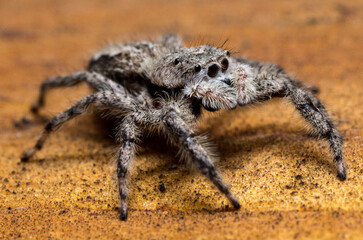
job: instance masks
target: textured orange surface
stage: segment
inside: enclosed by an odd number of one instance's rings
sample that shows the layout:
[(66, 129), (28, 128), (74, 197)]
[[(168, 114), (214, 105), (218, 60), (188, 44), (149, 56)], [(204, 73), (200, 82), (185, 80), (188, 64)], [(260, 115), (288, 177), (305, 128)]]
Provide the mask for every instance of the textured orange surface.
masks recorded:
[[(0, 239), (24, 237), (38, 239), (93, 238), (166, 239), (174, 238), (195, 239), (278, 238), (363, 239), (363, 139), (363, 85), (362, 18), (363, 2), (354, 0), (343, 1), (283, 1), (160, 1), (47, 1), (43, 0), (25, 1), (0, 1)], [(233, 111), (205, 115), (201, 121), (201, 132), (208, 132), (220, 153), (219, 169), (242, 204), (241, 211), (234, 211), (223, 196), (203, 177), (179, 164), (175, 156), (177, 149), (166, 149), (164, 139), (148, 140), (142, 147), (131, 170), (130, 210), (128, 222), (120, 222), (116, 208), (119, 202), (116, 184), (114, 154), (117, 147), (103, 132), (102, 125), (89, 115), (74, 120), (55, 133), (31, 162), (24, 164), (18, 160), (23, 150), (33, 145), (43, 126), (39, 125), (23, 130), (15, 129), (12, 122), (28, 113), (29, 105), (36, 97), (40, 83), (46, 77), (82, 69), (93, 52), (108, 42), (149, 38), (164, 32), (175, 32), (181, 34), (189, 45), (204, 42), (219, 44), (228, 38), (228, 46), (239, 54), (254, 59), (278, 63), (304, 81), (317, 85), (321, 90), (319, 96), (333, 117), (345, 140), (344, 155), (349, 166), (347, 181), (338, 181), (327, 143), (309, 137), (306, 133), (307, 126), (291, 105), (281, 100), (275, 100), (256, 106), (239, 108)], [(87, 93), (89, 89), (82, 87), (53, 91), (47, 99), (48, 104), (42, 113), (53, 116)], [(160, 192), (158, 187), (163, 182), (166, 192)]]

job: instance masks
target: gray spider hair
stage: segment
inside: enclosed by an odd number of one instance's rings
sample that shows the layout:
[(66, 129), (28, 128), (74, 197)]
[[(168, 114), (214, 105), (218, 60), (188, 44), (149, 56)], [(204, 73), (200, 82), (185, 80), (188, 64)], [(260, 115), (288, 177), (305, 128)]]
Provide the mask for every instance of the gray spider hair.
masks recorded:
[(327, 111), (316, 95), (316, 88), (292, 78), (280, 67), (274, 64), (259, 62), (239, 57), (231, 57), (229, 51), (208, 45), (193, 47), (184, 47), (180, 38), (176, 35), (170, 34), (155, 42), (141, 42), (110, 45), (94, 55), (90, 61), (87, 70), (68, 75), (48, 78), (42, 83), (38, 99), (31, 107), (32, 114), (39, 117), (39, 109), (44, 106), (46, 93), (51, 89), (62, 87), (70, 87), (85, 81), (94, 92), (80, 100), (67, 110), (52, 118), (47, 124), (35, 145), (24, 152), (21, 157), (21, 161), (28, 161), (37, 151), (41, 150), (49, 135), (66, 122), (83, 113), (92, 105), (104, 112), (106, 116), (114, 118), (116, 123), (115, 138), (119, 146), (117, 161), (117, 175), (121, 202), (120, 213), (121, 220), (126, 220), (128, 214), (127, 199), (128, 195), (127, 178), (130, 163), (134, 158), (137, 144), (141, 143), (141, 136), (147, 132), (159, 133), (165, 135), (171, 144), (176, 145), (180, 150), (180, 156), (192, 163), (222, 192), (236, 209), (240, 209), (240, 204), (219, 175), (213, 163), (215, 158), (204, 138), (197, 135), (196, 123), (204, 108), (209, 111), (216, 111), (222, 109), (233, 109), (238, 106), (263, 102), (274, 97), (287, 98), (313, 128), (319, 137), (329, 142), (338, 176), (341, 180), (346, 180), (346, 165), (342, 153), (342, 139)]

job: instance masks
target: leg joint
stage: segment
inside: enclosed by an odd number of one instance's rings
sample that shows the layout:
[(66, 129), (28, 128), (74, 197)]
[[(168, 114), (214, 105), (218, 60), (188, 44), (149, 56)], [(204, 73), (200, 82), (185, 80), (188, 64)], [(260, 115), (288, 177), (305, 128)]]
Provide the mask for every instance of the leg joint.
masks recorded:
[(125, 178), (127, 173), (127, 171), (126, 167), (120, 164), (119, 164), (117, 168), (117, 176), (120, 178)]
[(121, 137), (124, 144), (129, 145), (130, 143), (134, 143), (136, 141), (136, 137), (135, 134), (131, 133), (133, 132), (128, 131), (124, 131), (121, 133)]
[(40, 150), (42, 149), (43, 145), (42, 143), (38, 141), (35, 146), (35, 149)]
[(47, 132), (51, 132), (53, 128), (53, 124), (50, 120), (50, 123), (49, 121), (45, 127), (45, 131)]

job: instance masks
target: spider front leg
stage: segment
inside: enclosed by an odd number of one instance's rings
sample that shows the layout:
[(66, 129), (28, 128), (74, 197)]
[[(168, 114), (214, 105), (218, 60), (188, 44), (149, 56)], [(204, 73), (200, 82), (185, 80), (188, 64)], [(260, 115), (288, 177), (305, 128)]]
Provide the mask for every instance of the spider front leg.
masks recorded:
[(341, 149), (342, 147), (343, 140), (338, 130), (337, 130), (324, 107), (319, 100), (312, 93), (300, 88), (297, 88), (291, 85), (287, 92), (287, 93), (297, 110), (299, 110), (301, 114), (313, 127), (320, 136), (326, 139), (330, 142), (330, 147), (334, 155), (334, 161), (338, 176), (342, 180), (346, 180), (346, 164), (343, 158)]
[(130, 163), (134, 157), (135, 151), (135, 143), (137, 140), (137, 128), (134, 120), (132, 116), (129, 116), (124, 118), (122, 122), (118, 131), (118, 141), (121, 143), (118, 155), (117, 162), (117, 173), (119, 189), (120, 199), (120, 216), (122, 220), (126, 220), (128, 215), (127, 199), (128, 195), (128, 189), (126, 175), (128, 171)]
[[(306, 121), (310, 123), (315, 131), (323, 138), (324, 138), (330, 142), (330, 147), (333, 153), (335, 166), (339, 177), (342, 181), (346, 179), (346, 164), (342, 155), (342, 138), (339, 132), (334, 125), (325, 108), (317, 97), (310, 91), (302, 87), (297, 80), (292, 80), (282, 69), (275, 65), (266, 64), (259, 68), (258, 67), (258, 72), (255, 68), (254, 82), (256, 90), (253, 97), (255, 102), (267, 100), (273, 97), (288, 97)], [(269, 67), (270, 71), (266, 72), (267, 70), (263, 67)]]
[(168, 134), (172, 136), (176, 141), (186, 156), (191, 159), (194, 164), (198, 167), (202, 174), (209, 178), (213, 183), (228, 199), (236, 209), (240, 209), (240, 204), (237, 199), (230, 191), (217, 172), (207, 152), (199, 142), (197, 138), (194, 135), (190, 127), (186, 123), (178, 114), (174, 109), (168, 109), (162, 117), (163, 124), (167, 130)]
[[(234, 57), (233, 60), (239, 64), (244, 64), (251, 67), (252, 72), (252, 76), (256, 78), (257, 79), (279, 79), (284, 78), (290, 82), (293, 85), (299, 88), (302, 88), (311, 92), (315, 94), (319, 93), (319, 88), (316, 86), (309, 83), (299, 81), (295, 79), (293, 79), (288, 76), (283, 68), (275, 64), (268, 63), (264, 62), (255, 61), (250, 59), (239, 57)], [(245, 83), (241, 83), (242, 85)], [(249, 90), (248, 87), (247, 90)]]

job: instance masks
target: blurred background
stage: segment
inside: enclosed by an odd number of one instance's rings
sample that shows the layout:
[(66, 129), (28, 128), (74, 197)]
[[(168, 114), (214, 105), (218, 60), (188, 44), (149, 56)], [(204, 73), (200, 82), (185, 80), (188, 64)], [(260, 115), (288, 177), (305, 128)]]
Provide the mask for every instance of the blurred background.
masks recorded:
[[(102, 0), (73, 1), (67, 0), (0, 0), (0, 220), (0, 235), (1, 239), (18, 237), (53, 238), (122, 238), (139, 239), (189, 238), (208, 239), (266, 238), (363, 239), (362, 163), (363, 91), (362, 81), (363, 1), (313, 0), (256, 0), (228, 1), (216, 0), (182, 1), (150, 0), (146, 1)], [(306, 125), (290, 105), (276, 101), (255, 107), (240, 108), (234, 111), (204, 116), (201, 122), (201, 130), (209, 133), (221, 154), (220, 170), (243, 206), (241, 211), (232, 211), (222, 196), (202, 176), (190, 174), (185, 167), (171, 168), (176, 162), (174, 152), (163, 152), (163, 143), (158, 142), (145, 147), (137, 158), (131, 176), (130, 217), (127, 223), (119, 221), (117, 213), (118, 199), (112, 154), (115, 147), (102, 133), (102, 128), (84, 116), (69, 124), (53, 135), (35, 161), (25, 165), (19, 163), (19, 156), (22, 150), (32, 145), (41, 130), (42, 125), (23, 130), (15, 129), (12, 122), (28, 113), (29, 106), (36, 97), (40, 83), (48, 76), (64, 74), (83, 69), (94, 52), (108, 43), (154, 39), (164, 33), (176, 33), (181, 35), (187, 46), (205, 43), (216, 45), (228, 40), (227, 47), (239, 55), (261, 61), (277, 63), (302, 80), (320, 87), (319, 97), (330, 112), (345, 139), (344, 152), (349, 168), (347, 181), (341, 182), (337, 179), (327, 144), (306, 135)], [(85, 86), (51, 92), (44, 113), (52, 117), (89, 92)], [(163, 182), (167, 191), (162, 193), (157, 188)]]

